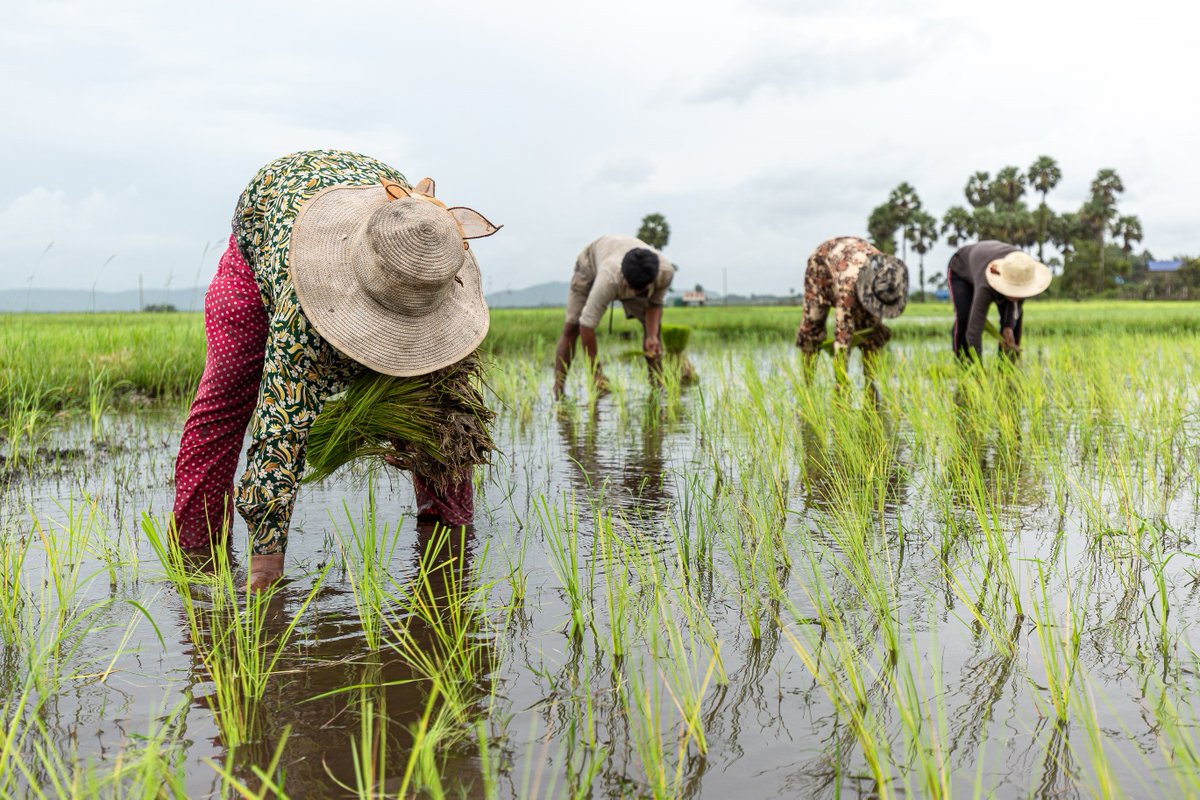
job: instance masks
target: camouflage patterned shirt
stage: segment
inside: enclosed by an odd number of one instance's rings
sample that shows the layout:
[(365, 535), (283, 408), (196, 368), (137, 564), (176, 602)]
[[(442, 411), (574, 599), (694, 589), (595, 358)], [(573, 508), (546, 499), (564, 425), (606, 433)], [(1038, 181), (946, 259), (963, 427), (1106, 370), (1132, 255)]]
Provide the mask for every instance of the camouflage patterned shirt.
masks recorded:
[(832, 307), (835, 313), (834, 352), (844, 352), (849, 348), (855, 332), (871, 329), (871, 333), (859, 345), (865, 353), (882, 349), (892, 334), (880, 319), (867, 311), (858, 300), (856, 284), (860, 271), (879, 250), (863, 239), (855, 237), (839, 237), (822, 242), (809, 257), (806, 270), (803, 318), (797, 334), (796, 345), (807, 355), (815, 354), (825, 339), (828, 310)]

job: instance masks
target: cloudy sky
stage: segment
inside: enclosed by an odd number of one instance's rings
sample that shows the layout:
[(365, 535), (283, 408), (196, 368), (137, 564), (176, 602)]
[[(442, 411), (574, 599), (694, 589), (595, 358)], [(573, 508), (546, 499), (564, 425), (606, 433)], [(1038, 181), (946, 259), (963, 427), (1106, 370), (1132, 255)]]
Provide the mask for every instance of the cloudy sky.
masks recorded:
[[(450, 204), (472, 206), (506, 228), (475, 247), (490, 291), (567, 278), (577, 251), (600, 233), (634, 233), (644, 213), (662, 212), (673, 228), (666, 254), (681, 266), (676, 285), (781, 293), (800, 285), (804, 259), (813, 246), (828, 236), (865, 233), (866, 214), (900, 181), (912, 182), (935, 215), (962, 201), (962, 187), (973, 170), (1028, 165), (1042, 152), (1057, 157), (1066, 177), (1049, 201), (1058, 209), (1076, 208), (1098, 168), (1116, 167), (1127, 186), (1121, 210), (1141, 216), (1149, 249), (1158, 257), (1200, 252), (1200, 164), (1194, 50), (1200, 3), (1150, 0), (1134, 3), (1025, 0), (986, 4), (947, 0), (632, 0), (482, 3), (336, 2), (38, 2), (8, 5), (0, 32), (0, 103), (0, 288), (132, 288), (207, 284), (237, 196), (259, 166), (300, 148), (342, 148), (377, 156), (415, 180), (430, 174)], [(942, 270), (950, 251), (944, 246), (927, 258), (927, 271)]]

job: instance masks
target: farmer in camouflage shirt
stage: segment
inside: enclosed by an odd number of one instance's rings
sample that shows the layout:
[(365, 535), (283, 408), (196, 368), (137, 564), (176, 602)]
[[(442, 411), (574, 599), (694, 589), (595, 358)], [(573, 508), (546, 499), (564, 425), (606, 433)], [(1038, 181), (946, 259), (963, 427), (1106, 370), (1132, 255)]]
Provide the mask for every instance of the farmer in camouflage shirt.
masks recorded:
[(900, 259), (883, 253), (863, 239), (855, 237), (839, 237), (822, 242), (809, 257), (806, 270), (803, 320), (797, 333), (796, 344), (810, 361), (817, 354), (825, 340), (827, 315), (831, 306), (835, 313), (833, 348), (839, 378), (844, 377), (850, 346), (859, 345), (869, 366), (872, 357), (890, 340), (891, 332), (881, 319), (897, 317), (903, 310), (907, 299), (908, 282), (907, 269)]

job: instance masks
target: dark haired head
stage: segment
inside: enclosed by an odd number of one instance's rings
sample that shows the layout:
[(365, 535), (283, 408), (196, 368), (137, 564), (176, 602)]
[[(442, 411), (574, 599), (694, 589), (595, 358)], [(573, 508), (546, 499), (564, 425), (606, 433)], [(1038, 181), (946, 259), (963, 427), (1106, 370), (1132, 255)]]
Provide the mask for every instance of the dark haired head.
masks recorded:
[(654, 282), (659, 272), (659, 257), (655, 252), (645, 248), (636, 248), (627, 252), (622, 261), (621, 271), (624, 278), (632, 289), (639, 291)]

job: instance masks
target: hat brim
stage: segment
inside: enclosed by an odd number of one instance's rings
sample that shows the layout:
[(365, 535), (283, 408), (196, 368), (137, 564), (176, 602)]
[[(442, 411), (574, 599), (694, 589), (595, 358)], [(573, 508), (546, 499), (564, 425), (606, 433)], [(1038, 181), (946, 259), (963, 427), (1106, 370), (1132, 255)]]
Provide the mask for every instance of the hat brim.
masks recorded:
[[(860, 270), (855, 286), (857, 296), (860, 303), (871, 315), (884, 319), (893, 319), (900, 316), (906, 307), (908, 296), (908, 275), (907, 266), (898, 258), (883, 253), (870, 258)], [(902, 271), (902, 283), (904, 290), (896, 301), (889, 303), (884, 302), (872, 291), (876, 276), (885, 266), (884, 259), (888, 259), (896, 264)]]
[(1035, 274), (1034, 280), (1027, 284), (1019, 285), (1003, 280), (1002, 276), (985, 269), (985, 276), (988, 283), (994, 290), (1007, 297), (1015, 299), (1023, 299), (1038, 295), (1046, 290), (1052, 281), (1052, 274), (1049, 268), (1040, 263), (1036, 263), (1034, 268)]
[(289, 271), (303, 312), (320, 335), (342, 354), (377, 372), (393, 376), (419, 376), (458, 362), (480, 346), (489, 329), (489, 311), (482, 292), (480, 270), (472, 252), (464, 250), (464, 263), (451, 287), (442, 301), (420, 316), (401, 314), (377, 303), (362, 287), (353, 268), (351, 247), (357, 231), (375, 210), (390, 200), (382, 186), (331, 186), (317, 193), (302, 206), (292, 229), (289, 253)]

